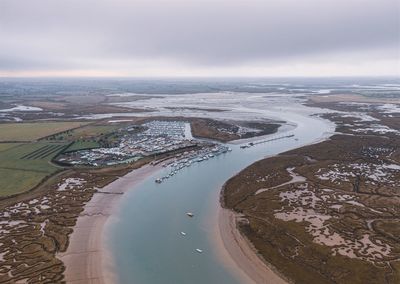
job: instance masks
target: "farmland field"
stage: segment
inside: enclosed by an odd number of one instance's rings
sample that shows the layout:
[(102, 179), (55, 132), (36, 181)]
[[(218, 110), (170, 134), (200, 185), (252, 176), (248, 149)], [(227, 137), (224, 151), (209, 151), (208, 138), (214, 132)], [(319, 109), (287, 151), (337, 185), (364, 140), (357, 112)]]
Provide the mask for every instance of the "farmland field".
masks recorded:
[(0, 152), (7, 150), (13, 147), (15, 147), (21, 144), (19, 143), (0, 143)]
[[(95, 148), (101, 146), (96, 139), (110, 133), (119, 127), (115, 125), (90, 124), (83, 122), (39, 122), (37, 123), (10, 123), (0, 124), (0, 141), (21, 141), (14, 143), (0, 143), (0, 197), (20, 193), (31, 189), (37, 185), (45, 178), (55, 173), (60, 168), (50, 162), (57, 154), (63, 151), (74, 151), (82, 149)], [(31, 141), (45, 137), (47, 138), (37, 141)]]
[(77, 141), (75, 142), (67, 148), (64, 152), (69, 152), (76, 151), (84, 149), (89, 149), (96, 148), (100, 147), (99, 143), (92, 141)]
[(72, 133), (73, 138), (77, 139), (91, 137), (96, 137), (105, 134), (109, 133), (119, 128), (117, 125), (87, 125), (89, 126), (82, 127), (74, 130)]
[(60, 132), (86, 125), (86, 122), (39, 122), (37, 123), (8, 123), (0, 124), (0, 141), (30, 141), (35, 140)]
[(37, 142), (35, 143), (31, 143), (21, 144), (15, 143), (14, 148), (10, 145), (8, 149), (0, 152), (0, 196), (20, 193), (29, 190), (38, 184), (41, 180), (57, 171), (59, 168), (50, 163), (51, 159), (55, 156), (68, 145), (65, 143), (59, 143)]
[(39, 184), (41, 180), (47, 176), (47, 175), (41, 172), (29, 171), (10, 169), (6, 169), (0, 168), (0, 197), (5, 196), (21, 193), (30, 189)]
[(103, 136), (101, 135), (107, 134), (119, 128), (117, 125), (100, 125), (96, 124), (96, 125), (91, 124), (78, 128), (74, 129), (65, 133), (60, 133), (47, 138), (49, 139), (47, 140), (55, 140), (60, 141), (64, 140), (71, 141), (89, 139), (98, 139), (98, 137)]

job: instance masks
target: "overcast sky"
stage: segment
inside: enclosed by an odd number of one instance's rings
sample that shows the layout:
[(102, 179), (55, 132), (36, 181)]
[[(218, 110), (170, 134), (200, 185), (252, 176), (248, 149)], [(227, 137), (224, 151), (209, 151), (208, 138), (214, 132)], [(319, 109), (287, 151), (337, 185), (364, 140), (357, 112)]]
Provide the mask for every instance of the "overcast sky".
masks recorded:
[(231, 76), (293, 76), (400, 75), (400, 0), (174, 0), (0, 0), (0, 76)]

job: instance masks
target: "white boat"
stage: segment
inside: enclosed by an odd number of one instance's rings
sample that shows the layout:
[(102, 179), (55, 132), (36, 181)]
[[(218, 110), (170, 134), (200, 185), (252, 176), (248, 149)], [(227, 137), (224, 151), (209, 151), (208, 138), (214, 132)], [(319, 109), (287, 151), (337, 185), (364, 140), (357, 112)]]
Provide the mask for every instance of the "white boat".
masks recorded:
[(194, 214), (190, 212), (187, 212), (186, 215), (190, 217), (194, 217)]
[(180, 232), (181, 235), (186, 236), (186, 233), (182, 231), (183, 232)]
[(196, 252), (200, 253), (204, 252), (200, 249), (196, 249)]
[(159, 178), (158, 178), (154, 181), (157, 183), (161, 183), (163, 181)]

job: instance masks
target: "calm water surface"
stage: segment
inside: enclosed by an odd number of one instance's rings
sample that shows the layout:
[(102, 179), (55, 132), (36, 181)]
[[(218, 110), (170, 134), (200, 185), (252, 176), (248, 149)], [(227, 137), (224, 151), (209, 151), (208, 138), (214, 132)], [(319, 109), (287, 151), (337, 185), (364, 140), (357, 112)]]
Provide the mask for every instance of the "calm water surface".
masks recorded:
[[(160, 172), (147, 179), (136, 188), (128, 193), (122, 201), (118, 219), (109, 226), (109, 243), (115, 263), (116, 271), (119, 283), (159, 284), (200, 283), (239, 283), (234, 274), (225, 267), (215, 253), (214, 243), (209, 239), (213, 229), (209, 221), (212, 210), (211, 197), (215, 197), (225, 181), (247, 166), (266, 156), (273, 155), (314, 142), (326, 136), (333, 130), (332, 126), (317, 118), (290, 112), (284, 113), (271, 113), (271, 115), (298, 124), (295, 129), (279, 135), (295, 134), (295, 137), (275, 141), (262, 144), (246, 149), (240, 149), (238, 145), (230, 146), (233, 151), (201, 163), (197, 163), (188, 168), (183, 169), (176, 175), (160, 184), (154, 182), (155, 178), (165, 174)], [(185, 213), (189, 211), (195, 213), (195, 218), (188, 218)], [(200, 254), (195, 251), (196, 247), (204, 251)], [(186, 236), (181, 236), (180, 231), (187, 232)]]

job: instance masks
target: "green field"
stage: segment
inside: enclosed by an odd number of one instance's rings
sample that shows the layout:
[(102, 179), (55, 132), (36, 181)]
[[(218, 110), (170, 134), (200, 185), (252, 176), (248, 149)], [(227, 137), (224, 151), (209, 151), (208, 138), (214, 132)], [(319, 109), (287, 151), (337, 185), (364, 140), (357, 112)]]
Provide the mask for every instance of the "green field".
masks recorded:
[(79, 139), (92, 138), (90, 137), (96, 138), (102, 135), (110, 133), (119, 128), (118, 126), (114, 125), (87, 125), (87, 126), (79, 128), (73, 130), (70, 137), (73, 139)]
[(57, 171), (57, 167), (50, 163), (51, 159), (64, 149), (68, 145), (65, 143), (35, 142), (37, 143), (15, 144), (14, 147), (10, 147), (0, 152), (0, 196), (3, 196), (20, 193), (28, 190), (37, 185), (41, 180)]
[(107, 125), (91, 124), (81, 127), (63, 132), (47, 137), (46, 140), (51, 141), (70, 141), (91, 142), (95, 142), (99, 140), (103, 136), (109, 134), (119, 128), (118, 126), (114, 125)]
[[(60, 168), (50, 162), (52, 159), (61, 152), (67, 152), (100, 147), (100, 143), (104, 143), (110, 139), (109, 134), (116, 130), (119, 126), (113, 125), (91, 124), (80, 122), (40, 122), (36, 123), (10, 123), (0, 124), (0, 141), (26, 141), (28, 142), (8, 143), (0, 143), (0, 197), (16, 194), (32, 189), (44, 179), (52, 175)], [(38, 141), (33, 141), (41, 138), (45, 138)]]
[(35, 140), (57, 133), (65, 131), (82, 126), (86, 125), (88, 122), (47, 122), (27, 123), (8, 123), (0, 124), (0, 141), (30, 141)]
[(0, 197), (12, 195), (24, 192), (34, 187), (39, 184), (41, 180), (47, 176), (44, 173), (31, 171), (27, 171), (4, 169), (0, 168)]
[(21, 144), (17, 143), (0, 143), (0, 152), (7, 150), (13, 147), (15, 147)]
[(75, 142), (67, 148), (64, 152), (69, 152), (76, 151), (84, 149), (91, 149), (100, 147), (99, 143), (98, 143), (94, 141), (77, 141)]

